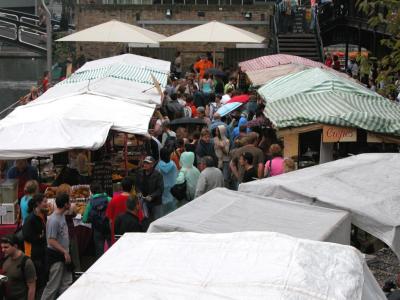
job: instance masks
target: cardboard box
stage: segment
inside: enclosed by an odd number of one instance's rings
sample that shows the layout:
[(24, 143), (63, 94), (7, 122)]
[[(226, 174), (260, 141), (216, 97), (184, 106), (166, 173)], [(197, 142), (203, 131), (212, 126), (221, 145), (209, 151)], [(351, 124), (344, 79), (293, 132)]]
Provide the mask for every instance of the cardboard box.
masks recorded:
[(19, 210), (18, 202), (16, 201), (13, 203), (4, 203), (0, 205), (0, 216), (1, 224), (7, 224), (7, 225), (16, 223)]

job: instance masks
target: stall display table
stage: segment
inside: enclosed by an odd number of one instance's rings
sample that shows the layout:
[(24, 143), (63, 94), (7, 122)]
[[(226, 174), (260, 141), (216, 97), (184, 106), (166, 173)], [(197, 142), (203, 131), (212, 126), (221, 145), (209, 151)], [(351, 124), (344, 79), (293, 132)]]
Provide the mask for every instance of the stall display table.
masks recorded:
[(9, 225), (0, 225), (0, 238), (6, 235), (12, 234), (16, 232), (18, 224), (11, 224)]

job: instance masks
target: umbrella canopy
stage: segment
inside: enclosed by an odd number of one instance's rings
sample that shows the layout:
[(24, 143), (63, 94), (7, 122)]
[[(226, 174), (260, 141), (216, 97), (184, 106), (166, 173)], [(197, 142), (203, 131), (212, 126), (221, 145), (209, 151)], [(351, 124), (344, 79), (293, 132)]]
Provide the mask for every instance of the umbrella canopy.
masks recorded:
[(166, 82), (170, 63), (128, 54), (90, 62), (86, 64), (68, 79), (54, 86), (36, 100), (28, 104), (17, 108), (5, 118), (0, 121), (0, 159), (8, 159), (25, 158), (41, 155), (47, 155), (71, 149), (97, 149), (103, 145), (110, 129), (136, 134), (145, 134), (148, 130), (148, 125), (155, 108), (155, 102), (160, 103), (160, 94), (154, 89), (151, 73), (162, 82)]
[(285, 54), (276, 54), (274, 55), (269, 55), (260, 57), (239, 63), (239, 65), (243, 72), (260, 70), (277, 66), (291, 64), (301, 65), (313, 68), (319, 68), (328, 69), (328, 67), (321, 63), (313, 61), (309, 59), (297, 56)]
[(254, 86), (259, 86), (263, 85), (272, 80), (278, 77), (290, 74), (299, 72), (309, 68), (304, 65), (292, 64), (287, 64), (253, 71), (246, 71), (246, 75), (247, 75)]
[(244, 103), (243, 104), (248, 102), (250, 98), (250, 96), (246, 94), (241, 94), (243, 95), (238, 95), (231, 98), (226, 104), (236, 102)]
[(302, 71), (311, 68), (319, 68), (330, 71), (339, 76), (350, 78), (347, 74), (341, 73), (319, 62), (316, 62), (309, 59), (297, 56), (285, 54), (278, 54), (265, 56), (239, 63), (239, 65), (249, 78), (253, 84), (253, 85), (258, 86), (262, 85), (278, 77)]
[(202, 119), (198, 118), (194, 118), (184, 117), (185, 118), (180, 118), (172, 120), (170, 123), (170, 125), (184, 125), (188, 124), (201, 125), (206, 125), (205, 121)]
[(161, 42), (185, 42), (218, 43), (225, 42), (230, 43), (262, 43), (266, 38), (261, 36), (234, 26), (229, 25), (216, 21), (212, 21), (205, 24), (189, 29), (168, 37), (162, 40)]
[(318, 68), (314, 68), (297, 73), (277, 78), (260, 88), (258, 92), (266, 101), (265, 111), (267, 116), (278, 128), (293, 127), (298, 127), (314, 123), (328, 124), (347, 127), (357, 127), (374, 132), (400, 135), (400, 106), (359, 84), (336, 75), (331, 72)]
[(238, 108), (244, 104), (245, 103), (237, 102), (231, 102), (233, 103), (228, 103), (224, 105), (217, 110), (217, 113), (222, 117), (230, 113)]
[(164, 39), (165, 36), (143, 28), (115, 20), (111, 20), (111, 21), (94, 26), (80, 31), (57, 40), (59, 42), (73, 41), (76, 42), (111, 42), (128, 43), (151, 44), (158, 44), (160, 40)]
[(269, 127), (271, 126), (271, 122), (263, 115), (251, 120), (247, 123), (247, 127), (249, 128), (260, 127), (264, 126), (265, 127)]
[(225, 72), (222, 71), (216, 68), (210, 68), (206, 70), (205, 69), (205, 74), (208, 74), (220, 77), (226, 77), (226, 76)]
[(77, 94), (94, 93), (116, 97), (125, 98), (143, 103), (150, 103), (161, 104), (161, 89), (166, 87), (171, 62), (130, 54), (121, 55), (88, 62), (67, 79), (61, 82), (44, 94), (41, 99), (52, 99)]

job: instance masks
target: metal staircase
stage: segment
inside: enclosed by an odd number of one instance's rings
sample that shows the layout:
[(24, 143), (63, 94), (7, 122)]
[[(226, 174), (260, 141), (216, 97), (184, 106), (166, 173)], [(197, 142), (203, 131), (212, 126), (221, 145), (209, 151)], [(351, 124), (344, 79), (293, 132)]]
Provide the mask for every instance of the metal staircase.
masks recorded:
[(270, 40), (275, 42), (274, 48), (276, 53), (289, 54), (304, 57), (316, 61), (323, 61), (322, 52), (322, 42), (320, 38), (318, 25), (312, 30), (310, 30), (310, 24), (306, 20), (305, 16), (306, 12), (306, 7), (302, 6), (297, 7), (296, 11), (291, 15), (286, 15), (280, 12), (277, 4), (275, 10), (274, 19), (276, 26), (272, 32), (273, 38)]

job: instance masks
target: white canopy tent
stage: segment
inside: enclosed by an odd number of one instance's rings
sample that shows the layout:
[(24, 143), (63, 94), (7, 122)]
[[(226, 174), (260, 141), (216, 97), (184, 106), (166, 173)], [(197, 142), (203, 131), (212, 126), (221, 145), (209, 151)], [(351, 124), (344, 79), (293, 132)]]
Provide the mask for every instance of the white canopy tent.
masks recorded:
[(175, 231), (205, 233), (223, 233), (249, 231), (268, 231), (286, 234), (294, 237), (322, 241), (334, 242), (349, 245), (350, 241), (350, 235), (351, 225), (349, 212), (319, 207), (312, 207), (308, 205), (253, 195), (251, 197), (247, 194), (221, 188), (217, 188), (199, 197), (173, 212), (151, 223), (148, 232), (171, 232)]
[(390, 153), (381, 154), (373, 153), (358, 155), (312, 167), (265, 179), (239, 185), (239, 191), (254, 195), (259, 195), (294, 201), (321, 206), (338, 208), (351, 212), (353, 224), (385, 242), (400, 258), (400, 187), (398, 181), (400, 177), (400, 154)]
[[(161, 99), (160, 90), (167, 85), (167, 80), (170, 69), (170, 62), (131, 54), (125, 54), (117, 56), (111, 57), (88, 62), (75, 72), (72, 76), (53, 87), (40, 97), (39, 100), (60, 98), (80, 94), (94, 94), (122, 98), (141, 103), (148, 103), (161, 104)], [(154, 85), (160, 85), (159, 89), (155, 88)]]
[(57, 40), (57, 42), (67, 42), (71, 41), (78, 42), (108, 42), (131, 43), (150, 45), (159, 43), (159, 41), (165, 38), (165, 36), (149, 30), (133, 25), (115, 20), (113, 20), (85, 29), (64, 37)]
[(166, 84), (170, 63), (165, 61), (156, 60), (136, 55), (128, 54), (87, 63), (69, 78), (50, 89), (44, 94), (33, 102), (17, 108), (5, 118), (0, 121), (0, 159), (14, 159), (51, 154), (72, 149), (99, 149), (104, 143), (110, 129), (136, 134), (146, 134), (148, 130), (148, 125), (155, 108), (155, 103), (161, 103), (159, 90)]
[[(170, 36), (160, 41), (162, 42), (179, 43), (239, 43), (258, 44), (262, 43), (266, 39), (264, 37), (242, 29), (234, 26), (219, 22), (214, 20), (210, 22), (191, 28)], [(215, 64), (215, 47), (214, 49), (214, 66)]]
[(253, 232), (218, 234), (174, 233), (127, 233), (114, 245), (66, 291), (60, 296), (59, 300), (74, 299), (169, 299), (173, 300), (188, 299), (244, 299), (248, 300), (263, 299), (276, 300), (280, 299), (291, 300), (385, 300), (385, 296), (372, 275), (359, 251), (349, 246), (298, 239), (277, 233)]
[(223, 42), (232, 43), (260, 43), (264, 41), (265, 37), (250, 32), (237, 27), (220, 22), (214, 20), (210, 22), (206, 23), (178, 33), (170, 36), (162, 40), (161, 42), (188, 42), (192, 43), (196, 42), (209, 43), (219, 43)]

